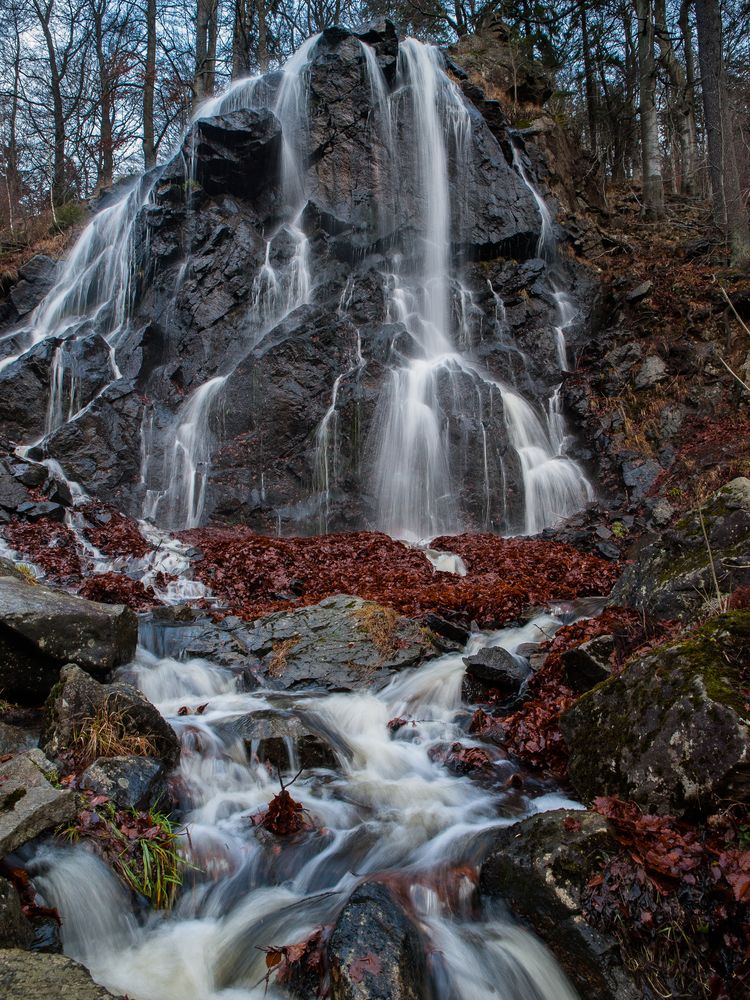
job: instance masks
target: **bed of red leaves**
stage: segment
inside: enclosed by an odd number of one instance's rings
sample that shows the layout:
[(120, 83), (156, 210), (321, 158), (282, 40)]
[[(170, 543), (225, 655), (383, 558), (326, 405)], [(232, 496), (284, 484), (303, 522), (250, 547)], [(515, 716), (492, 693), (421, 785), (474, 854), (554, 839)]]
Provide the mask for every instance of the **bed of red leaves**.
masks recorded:
[(119, 512), (114, 508), (99, 502), (92, 502), (77, 509), (82, 514), (85, 520), (83, 528), (85, 535), (92, 544), (103, 553), (113, 558), (121, 556), (137, 558), (143, 558), (150, 550), (150, 546), (141, 533), (137, 523)]
[(465, 578), (435, 572), (423, 554), (381, 533), (361, 532), (302, 538), (269, 538), (242, 527), (198, 529), (182, 533), (181, 538), (200, 549), (204, 558), (195, 565), (195, 573), (232, 612), (249, 620), (282, 608), (316, 603), (332, 594), (349, 593), (382, 603), (416, 619), (433, 612), (458, 623), (493, 627), (518, 617), (526, 608), (552, 600), (607, 593), (619, 573), (618, 566), (560, 543), (523, 539), (505, 539), (490, 535), (466, 535), (436, 539), (432, 546), (461, 554), (469, 571)]
[(620, 851), (602, 861), (601, 871), (590, 880), (583, 898), (588, 920), (619, 939), (642, 976), (661, 995), (741, 999), (750, 996), (750, 832), (747, 813), (728, 812), (707, 817), (700, 825), (684, 823), (671, 816), (643, 815), (635, 804), (604, 796), (594, 801), (594, 808), (611, 822)]
[(124, 604), (136, 611), (143, 611), (148, 610), (160, 603), (151, 587), (147, 587), (141, 582), (125, 575), (112, 572), (97, 574), (86, 578), (78, 590), (79, 595), (90, 600), (108, 604)]
[(74, 535), (66, 524), (46, 518), (34, 523), (18, 519), (13, 519), (3, 527), (3, 534), (9, 545), (24, 558), (38, 566), (52, 582), (67, 586), (76, 585), (81, 578), (82, 568), (76, 547)]

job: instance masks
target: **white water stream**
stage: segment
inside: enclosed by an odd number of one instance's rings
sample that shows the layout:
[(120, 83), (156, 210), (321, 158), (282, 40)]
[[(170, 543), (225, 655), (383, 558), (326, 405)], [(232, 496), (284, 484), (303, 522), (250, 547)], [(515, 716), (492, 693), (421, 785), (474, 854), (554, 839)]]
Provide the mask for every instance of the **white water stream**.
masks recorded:
[[(438, 1000), (491, 996), (506, 1000), (573, 1000), (575, 994), (544, 947), (529, 933), (490, 908), (477, 912), (472, 872), (491, 842), (492, 832), (532, 813), (574, 804), (539, 786), (523, 792), (506, 784), (515, 767), (496, 750), (494, 774), (485, 781), (456, 776), (430, 757), (431, 749), (459, 740), (468, 747), (476, 743), (466, 732), (469, 714), (461, 701), (462, 655), (448, 655), (397, 676), (383, 690), (344, 694), (244, 692), (237, 674), (203, 661), (162, 660), (142, 650), (134, 664), (120, 672), (154, 701), (181, 737), (183, 751), (177, 775), (185, 821), (183, 852), (192, 864), (172, 915), (137, 915), (112, 873), (85, 848), (42, 847), (28, 866), (46, 903), (60, 909), (65, 952), (85, 963), (100, 983), (135, 1000), (258, 1000), (265, 995), (265, 948), (297, 943), (333, 920), (358, 882), (384, 877), (397, 880), (406, 891), (428, 954), (431, 983), (423, 994)], [(294, 715), (330, 742), (338, 761), (337, 768), (305, 770), (291, 789), (314, 825), (311, 831), (282, 841), (253, 826), (251, 821), (279, 789), (278, 779), (254, 759), (238, 736), (238, 720), (249, 713), (268, 709)], [(523, 627), (473, 636), (466, 653), (489, 644), (515, 651), (521, 643), (543, 639), (559, 627), (560, 619), (545, 614)], [(416, 720), (391, 734), (386, 723), (397, 716)], [(177, 715), (179, 707), (207, 704), (203, 715)], [(291, 749), (287, 774), (297, 771), (296, 751)], [(269, 997), (286, 995), (271, 984)]]

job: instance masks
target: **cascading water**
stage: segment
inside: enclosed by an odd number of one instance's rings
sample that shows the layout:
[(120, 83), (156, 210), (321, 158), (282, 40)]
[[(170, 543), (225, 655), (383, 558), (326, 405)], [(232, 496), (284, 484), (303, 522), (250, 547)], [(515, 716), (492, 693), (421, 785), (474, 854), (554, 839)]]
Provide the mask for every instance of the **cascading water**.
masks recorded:
[[(464, 665), (461, 653), (448, 655), (418, 669), (404, 671), (378, 693), (244, 692), (239, 674), (203, 661), (162, 660), (142, 649), (136, 662), (120, 672), (154, 701), (181, 737), (183, 752), (177, 776), (184, 812), (185, 832), (182, 849), (190, 865), (174, 912), (166, 917), (135, 915), (111, 873), (83, 848), (42, 847), (25, 862), (44, 901), (60, 910), (65, 951), (85, 963), (99, 982), (136, 1000), (255, 1000), (286, 995), (267, 980), (264, 949), (297, 943), (335, 918), (358, 882), (387, 876), (403, 885), (430, 958), (425, 993), (437, 1000), (495, 995), (502, 1000), (574, 1000), (575, 994), (551, 956), (533, 936), (488, 907), (477, 918), (475, 886), (470, 874), (492, 842), (492, 832), (526, 815), (573, 804), (542, 786), (521, 792), (508, 784), (514, 766), (498, 753), (491, 783), (454, 775), (439, 763), (439, 749), (458, 739), (471, 746), (461, 695)], [(338, 766), (306, 769), (294, 784), (294, 797), (302, 803), (314, 829), (285, 842), (279, 851), (251, 821), (278, 790), (278, 780), (241, 739), (243, 720), (258, 710), (280, 719), (296, 718), (331, 744)], [(472, 637), (465, 653), (496, 644), (514, 653), (520, 645), (554, 633), (561, 620), (547, 613), (521, 627)], [(416, 720), (393, 733), (387, 722), (398, 715)], [(292, 775), (298, 766), (292, 751), (283, 772)], [(199, 715), (184, 712), (208, 703)]]
[[(443, 70), (440, 52), (413, 39), (400, 42), (395, 79), (389, 83), (373, 48), (358, 41), (371, 103), (368, 119), (376, 152), (372, 174), (379, 233), (384, 247), (384, 322), (405, 332), (393, 338), (380, 387), (379, 400), (361, 437), (368, 444), (356, 460), (361, 492), (374, 497), (374, 525), (402, 538), (421, 539), (470, 527), (534, 533), (579, 510), (593, 495), (582, 469), (564, 454), (568, 440), (557, 391), (545, 406), (530, 401), (520, 383), (526, 357), (512, 341), (502, 300), (491, 287), (494, 317), (484, 315), (463, 275), (472, 117), (464, 96)], [(239, 81), (198, 110), (198, 118), (227, 115), (237, 110), (271, 108), (281, 127), (279, 208), (255, 274), (241, 336), (210, 362), (210, 377), (192, 386), (175, 414), (171, 404), (147, 402), (141, 422), (140, 486), (144, 515), (166, 529), (193, 527), (204, 522), (222, 398), (237, 366), (286, 318), (316, 297), (315, 266), (304, 218), (315, 180), (311, 154), (310, 73), (320, 42), (309, 38), (279, 74)], [(127, 333), (136, 290), (135, 261), (145, 259), (149, 228), (145, 220), (163, 167), (140, 180), (96, 216), (82, 234), (55, 285), (24, 328), (13, 333), (8, 350), (28, 349), (55, 338), (44, 439), (33, 443), (47, 455), (59, 428), (88, 414), (92, 403), (79, 407), (68, 343), (96, 334), (104, 338), (110, 352), (110, 376), (93, 396), (98, 400), (120, 376), (116, 354)], [(364, 343), (361, 359), (332, 378), (329, 407), (310, 437), (316, 454), (310, 462), (310, 486), (318, 495), (318, 525), (328, 530), (338, 467), (338, 406), (345, 386), (367, 369), (369, 350)], [(552, 273), (555, 254), (551, 214), (516, 153), (516, 169), (541, 212), (539, 252), (550, 264), (551, 301), (556, 311), (555, 333), (559, 366), (567, 367), (566, 332), (575, 320), (572, 303)], [(172, 309), (189, 273), (194, 219), (189, 208), (196, 167), (194, 123), (192, 143), (183, 153), (190, 235), (183, 238), (184, 259), (175, 271)], [(478, 343), (495, 339), (507, 346), (508, 373), (491, 374), (473, 353)], [(467, 520), (462, 492), (473, 488), (480, 513)], [(509, 516), (506, 485), (517, 480), (523, 495)], [(17, 352), (0, 362), (0, 370), (20, 358)]]

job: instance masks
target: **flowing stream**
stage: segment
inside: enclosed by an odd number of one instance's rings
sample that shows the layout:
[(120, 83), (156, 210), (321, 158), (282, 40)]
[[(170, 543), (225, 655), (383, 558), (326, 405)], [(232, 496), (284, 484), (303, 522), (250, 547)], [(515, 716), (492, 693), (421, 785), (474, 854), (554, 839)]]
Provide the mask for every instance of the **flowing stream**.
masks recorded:
[[(182, 756), (175, 778), (185, 821), (182, 850), (189, 864), (174, 912), (167, 915), (137, 913), (112, 873), (84, 847), (43, 846), (27, 864), (39, 893), (61, 913), (65, 952), (88, 966), (97, 981), (136, 1000), (249, 1000), (286, 995), (272, 984), (266, 995), (264, 949), (297, 943), (333, 921), (358, 883), (376, 878), (401, 886), (430, 958), (424, 995), (440, 1000), (493, 996), (508, 1000), (572, 1000), (576, 995), (545, 948), (506, 914), (477, 903), (474, 873), (498, 829), (539, 811), (574, 805), (550, 787), (530, 782), (520, 790), (508, 783), (515, 766), (494, 749), (495, 767), (489, 778), (456, 776), (430, 754), (459, 739), (466, 746), (476, 745), (467, 732), (471, 712), (461, 699), (463, 656), (451, 654), (397, 675), (382, 690), (347, 693), (244, 691), (238, 674), (201, 660), (161, 659), (141, 647), (136, 661), (120, 673), (153, 700), (181, 737)], [(242, 739), (244, 717), (260, 711), (298, 720), (327, 743), (335, 757), (336, 766), (306, 768), (292, 787), (293, 796), (303, 804), (312, 829), (281, 842), (251, 822), (280, 788), (277, 776), (254, 756), (258, 745)], [(466, 652), (494, 644), (511, 651), (552, 634), (562, 621), (554, 614), (543, 614), (522, 627), (471, 636)], [(286, 780), (304, 763), (291, 736), (287, 741)], [(414, 721), (391, 733), (387, 723), (396, 716)], [(203, 714), (180, 715), (178, 710), (208, 703)]]

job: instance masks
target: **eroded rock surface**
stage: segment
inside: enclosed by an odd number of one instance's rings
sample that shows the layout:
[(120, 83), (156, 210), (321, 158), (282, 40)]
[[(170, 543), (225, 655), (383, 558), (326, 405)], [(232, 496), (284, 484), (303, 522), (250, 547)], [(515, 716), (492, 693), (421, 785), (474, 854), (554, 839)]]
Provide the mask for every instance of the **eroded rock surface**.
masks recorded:
[(0, 996), (16, 1000), (107, 1000), (115, 996), (94, 982), (85, 968), (73, 960), (62, 955), (28, 952), (17, 949), (0, 950)]
[(47, 776), (55, 776), (53, 764), (38, 750), (32, 750), (18, 755), (0, 765), (0, 859), (40, 834), (72, 819), (76, 811), (75, 794), (70, 790), (61, 790), (54, 787)]

